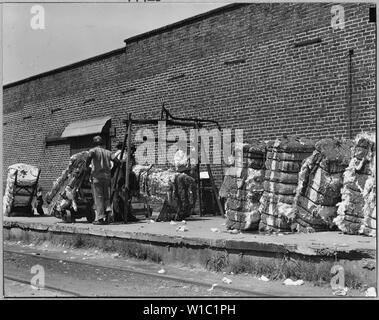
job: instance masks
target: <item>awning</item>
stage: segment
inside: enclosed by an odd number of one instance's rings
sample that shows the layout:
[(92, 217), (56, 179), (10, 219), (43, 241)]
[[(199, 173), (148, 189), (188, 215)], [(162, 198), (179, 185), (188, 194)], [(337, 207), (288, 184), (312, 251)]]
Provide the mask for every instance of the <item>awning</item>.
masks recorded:
[(107, 125), (111, 118), (109, 115), (108, 117), (96, 118), (85, 120), (73, 122), (68, 125), (63, 132), (61, 136), (61, 138), (75, 137), (80, 136), (96, 134), (100, 134)]

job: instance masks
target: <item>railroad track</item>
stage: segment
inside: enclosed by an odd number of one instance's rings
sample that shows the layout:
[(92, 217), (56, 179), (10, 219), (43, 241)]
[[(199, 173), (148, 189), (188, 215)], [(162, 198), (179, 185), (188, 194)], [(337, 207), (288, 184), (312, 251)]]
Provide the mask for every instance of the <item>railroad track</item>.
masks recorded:
[[(31, 257), (35, 259), (43, 259), (51, 261), (61, 261), (73, 265), (89, 266), (99, 268), (105, 271), (111, 271), (128, 272), (134, 274), (157, 278), (163, 280), (168, 280), (193, 285), (209, 289), (212, 285), (212, 284), (190, 279), (185, 279), (174, 276), (173, 275), (153, 273), (126, 267), (119, 267), (103, 266), (97, 263), (91, 263), (83, 261), (74, 261), (70, 259), (59, 258), (47, 256), (41, 253), (37, 255), (33, 253), (20, 252), (16, 250), (3, 249), (3, 252), (11, 254)], [(213, 290), (226, 290), (230, 292), (236, 292), (246, 294), (246, 297), (258, 296), (261, 297), (271, 297), (273, 296), (252, 290), (240, 289), (221, 284), (217, 284), (217, 287)], [(77, 292), (63, 289), (52, 286), (46, 286), (45, 288), (66, 294), (78, 297), (83, 295)], [(30, 284), (30, 282), (24, 279), (20, 279), (10, 276), (5, 273), (3, 278), (25, 284)]]

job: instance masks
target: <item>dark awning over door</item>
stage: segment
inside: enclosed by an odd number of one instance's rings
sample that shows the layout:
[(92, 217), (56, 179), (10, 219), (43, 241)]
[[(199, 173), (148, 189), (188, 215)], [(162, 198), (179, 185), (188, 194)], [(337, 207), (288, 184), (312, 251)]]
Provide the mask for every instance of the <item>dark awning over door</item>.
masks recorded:
[(96, 118), (85, 120), (73, 122), (68, 125), (63, 132), (61, 136), (63, 138), (75, 137), (88, 135), (101, 134), (105, 128), (109, 128), (111, 118), (109, 115), (108, 117)]

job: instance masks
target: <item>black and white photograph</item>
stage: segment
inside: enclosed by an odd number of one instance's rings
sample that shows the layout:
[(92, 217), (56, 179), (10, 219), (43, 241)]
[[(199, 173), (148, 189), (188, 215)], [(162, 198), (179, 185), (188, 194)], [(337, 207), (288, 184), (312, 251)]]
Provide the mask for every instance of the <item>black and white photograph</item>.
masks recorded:
[[(323, 2), (246, 1), (242, 2), (165, 0), (73, 1), (15, 1), (1, 2), (2, 44), (1, 183), (2, 298), (6, 300), (54, 300), (109, 299), (144, 300), (137, 313), (143, 316), (159, 316), (238, 315), (238, 300), (289, 300), (294, 299), (377, 300), (377, 254), (376, 170), (377, 86), (377, 6), (375, 1)], [(163, 303), (181, 299), (180, 305)]]

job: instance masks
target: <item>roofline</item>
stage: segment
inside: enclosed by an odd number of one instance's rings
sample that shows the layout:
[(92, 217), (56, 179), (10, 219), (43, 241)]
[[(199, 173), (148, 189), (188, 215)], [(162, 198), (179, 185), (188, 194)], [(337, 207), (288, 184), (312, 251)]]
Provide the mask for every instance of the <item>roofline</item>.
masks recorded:
[(3, 89), (6, 89), (34, 80), (47, 76), (55, 74), (72, 69), (78, 67), (85, 65), (89, 63), (103, 59), (114, 55), (121, 54), (125, 52), (125, 48), (123, 46), (122, 48), (116, 49), (99, 55), (95, 56), (67, 65), (60, 67), (28, 77), (11, 83), (9, 83), (3, 86)]
[[(232, 3), (188, 18), (179, 21), (144, 33), (134, 36), (124, 40), (125, 45), (162, 33), (166, 32), (208, 17), (223, 12), (236, 9), (240, 7), (248, 5), (250, 3)], [(3, 89), (7, 89), (31, 81), (47, 76), (55, 74), (85, 65), (89, 63), (115, 55), (125, 53), (125, 47), (123, 47), (95, 56), (67, 65), (34, 75), (14, 82), (3, 85)]]
[(227, 11), (237, 9), (241, 7), (249, 5), (249, 3), (232, 3), (203, 13), (190, 17), (168, 25), (140, 34), (131, 37), (124, 40), (124, 42), (126, 45), (161, 33), (167, 32), (180, 27), (203, 19), (216, 14)]

